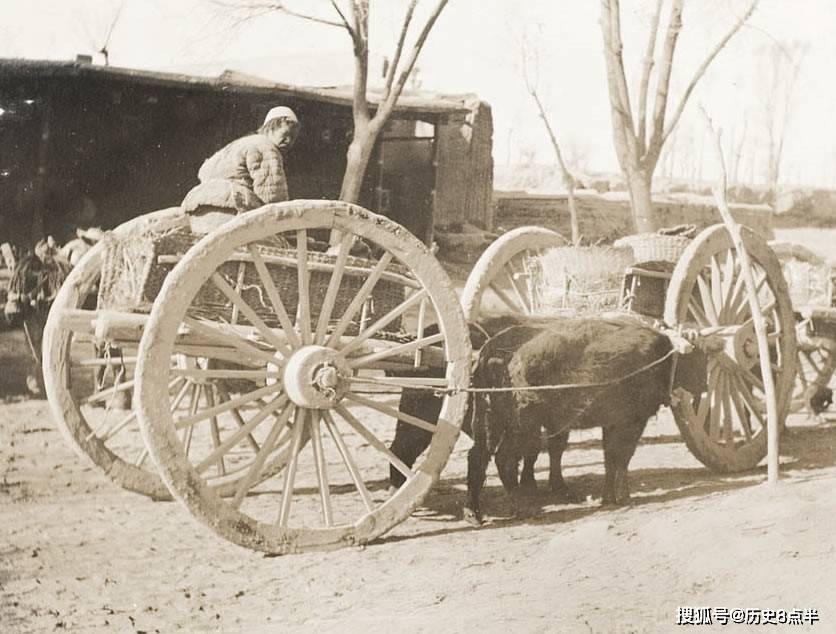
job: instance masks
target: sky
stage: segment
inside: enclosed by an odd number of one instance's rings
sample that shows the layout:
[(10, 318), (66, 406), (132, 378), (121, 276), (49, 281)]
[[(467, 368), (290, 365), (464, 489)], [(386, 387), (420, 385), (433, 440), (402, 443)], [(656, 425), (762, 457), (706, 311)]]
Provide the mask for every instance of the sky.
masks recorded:
[[(564, 150), (576, 167), (586, 171), (616, 171), (617, 164), (613, 146), (599, 22), (600, 3), (594, 0), (450, 0), (420, 56), (416, 81), (423, 89), (454, 93), (474, 92), (492, 105), (495, 125), (494, 156), (498, 164), (526, 161), (552, 162), (552, 151), (530, 96), (525, 92), (521, 60), (527, 49), (530, 69), (537, 68), (536, 84)], [(117, 14), (109, 45), (111, 65), (207, 75), (231, 68), (289, 83), (312, 85), (349, 84), (352, 80), (350, 43), (345, 31), (273, 13), (242, 21), (223, 4), (237, 0), (0, 0), (0, 56), (42, 59), (73, 59), (77, 53), (92, 53), (101, 47)], [(703, 107), (721, 129), (729, 157), (740, 147), (739, 173), (744, 180), (762, 180), (765, 173), (768, 104), (780, 92), (771, 88), (772, 49), (779, 49), (786, 60), (803, 52), (791, 100), (782, 161), (782, 181), (836, 187), (836, 83), (831, 79), (836, 61), (836, 3), (831, 0), (762, 0), (754, 16), (719, 55), (690, 100), (669, 150), (658, 170), (672, 169), (681, 176), (711, 178), (708, 138), (700, 111)], [(686, 0), (683, 28), (676, 53), (672, 83), (672, 103), (676, 103), (697, 66), (750, 0)], [(622, 0), (622, 24), (628, 82), (636, 85), (652, 7), (652, 0)], [(382, 57), (391, 50), (405, 2), (401, 0), (372, 0), (372, 75), (379, 74)], [(324, 0), (288, 0), (291, 7), (332, 17)], [(421, 0), (418, 18), (430, 5), (433, 0)]]

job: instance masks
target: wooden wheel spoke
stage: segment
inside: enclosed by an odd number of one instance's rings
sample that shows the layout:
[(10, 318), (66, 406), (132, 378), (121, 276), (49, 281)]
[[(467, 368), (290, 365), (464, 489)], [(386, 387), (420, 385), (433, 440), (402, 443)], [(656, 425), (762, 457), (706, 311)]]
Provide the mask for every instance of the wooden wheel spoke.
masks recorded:
[(330, 494), (330, 482), (328, 476), (327, 467), (322, 442), (320, 426), (320, 412), (315, 410), (311, 410), (310, 430), (316, 467), (318, 484), (320, 492), (320, 499), (322, 508), (323, 520), (327, 528), (333, 526), (333, 515)]
[(264, 363), (276, 363), (277, 359), (273, 354), (249, 343), (234, 330), (227, 328), (216, 322), (208, 322), (186, 317), (183, 324), (196, 333), (219, 342), (218, 345), (232, 347), (251, 359), (258, 361), (260, 366)]
[(711, 404), (709, 414), (709, 427), (708, 431), (709, 437), (714, 443), (719, 442), (720, 436), (720, 428), (722, 409), (722, 392), (725, 382), (725, 378), (721, 372), (718, 372), (714, 388), (710, 393)]
[[(194, 416), (199, 408), (200, 395), (203, 388), (201, 384), (194, 384), (190, 397), (189, 412), (191, 416)], [(186, 457), (189, 457), (194, 428), (193, 426), (188, 426), (184, 431), (182, 440)]]
[(696, 421), (699, 428), (703, 428), (706, 423), (712, 404), (713, 393), (716, 387), (719, 376), (719, 368), (717, 362), (713, 362), (708, 369), (708, 376), (706, 392), (701, 399), (696, 414)]
[(146, 460), (149, 454), (149, 450), (147, 448), (143, 448), (138, 457), (134, 463), (134, 465), (138, 468), (142, 466)]
[(733, 418), (731, 404), (731, 379), (724, 375), (722, 396), (723, 414), (722, 422), (723, 428), (723, 437), (726, 444), (731, 446), (733, 442), (734, 423)]
[(314, 344), (322, 344), (325, 339), (328, 324), (329, 324), (345, 269), (346, 262), (354, 239), (354, 235), (346, 233), (343, 237), (340, 243), (337, 258), (329, 282), (320, 312), (314, 337)]
[[(106, 443), (137, 418), (136, 412), (131, 412), (119, 422), (107, 431), (100, 439), (102, 442)], [(105, 419), (96, 429), (92, 430), (84, 440), (89, 441), (95, 437), (99, 437), (99, 433), (108, 428), (110, 422), (106, 416)]]
[(434, 433), (437, 425), (417, 417), (400, 411), (369, 398), (352, 393), (348, 393), (346, 399), (367, 407), (424, 430)]
[(290, 459), (286, 470), (280, 510), (278, 520), (278, 525), (283, 528), (287, 527), (293, 496), (296, 473), (298, 465), (298, 458), (302, 445), (305, 424), (307, 420), (308, 410), (298, 407), (295, 410), (293, 434), (293, 438), (290, 453)]
[(354, 317), (369, 297), (373, 289), (389, 264), (393, 260), (393, 255), (387, 251), (383, 255), (348, 306), (335, 327), (328, 340), (327, 346), (332, 347), (337, 343), (345, 332)]
[(754, 397), (750, 391), (748, 386), (738, 374), (731, 375), (737, 386), (737, 394), (742, 398), (748, 409), (758, 420), (763, 428), (766, 429), (766, 423), (762, 414), (761, 409), (755, 401)]
[(262, 396), (270, 395), (282, 389), (282, 384), (278, 382), (238, 396), (226, 402), (204, 410), (199, 412), (192, 412), (191, 415), (180, 419), (175, 419), (175, 427), (177, 430), (193, 426), (197, 423), (210, 417), (218, 415), (231, 410)]
[(689, 313), (695, 320), (700, 328), (708, 328), (712, 325), (705, 313), (697, 304), (694, 297), (689, 300), (688, 309)]
[(345, 407), (339, 404), (335, 410), (350, 426), (374, 448), (380, 453), (403, 475), (408, 479), (414, 475), (412, 471), (393, 453)]
[(374, 511), (374, 504), (371, 496), (365, 484), (361, 474), (349, 451), (341, 434), (328, 410), (323, 410), (321, 414), (327, 429), (337, 448), (342, 460), (363, 503), (368, 512)]
[[(416, 325), (416, 340), (423, 339), (426, 322), (427, 305), (428, 303), (427, 299), (422, 299), (419, 305), (417, 322)], [(415, 351), (413, 363), (414, 367), (420, 367), (422, 363), (422, 357), (421, 350), (419, 349)]]
[(281, 379), (283, 374), (281, 371), (259, 370), (221, 369), (185, 368), (171, 368), (171, 375), (179, 377), (186, 377), (198, 380), (237, 379), (242, 379), (256, 381), (264, 381), (268, 379)]
[(348, 362), (350, 367), (356, 369), (364, 367), (387, 358), (420, 349), (444, 341), (444, 335), (440, 333), (409, 342), (384, 349), (380, 351), (356, 357), (349, 357)]
[[(220, 431), (217, 417), (213, 415), (210, 419), (210, 428), (212, 444), (216, 451), (221, 443), (220, 436)], [(207, 386), (205, 390), (205, 394), (208, 407), (211, 409), (215, 406), (214, 391), (214, 386)], [(222, 453), (217, 460), (218, 471), (222, 475), (226, 475), (226, 467)]]
[(311, 325), (311, 314), (309, 284), (310, 278), (308, 269), (307, 248), (307, 231), (303, 229), (297, 231), (297, 256), (298, 286), (297, 329), (300, 331), (303, 344), (310, 344), (312, 340)]
[(509, 285), (513, 289), (515, 297), (516, 297), (525, 314), (531, 314), (532, 310), (529, 302), (519, 287), (514, 277), (515, 273), (511, 267), (511, 262), (503, 269)]
[(747, 442), (752, 440), (753, 434), (749, 415), (745, 406), (742, 401), (740, 396), (735, 388), (734, 379), (730, 379), (730, 388), (729, 390), (732, 402)]
[(301, 342), (283, 303), (273, 280), (262, 258), (255, 245), (249, 244), (248, 248), (258, 275), (271, 303), (277, 318), (292, 348), (296, 349), (301, 346)]
[(711, 325), (719, 325), (719, 320), (713, 302), (711, 288), (700, 272), (696, 279), (699, 293), (705, 313)]
[[(742, 301), (738, 307), (735, 316), (735, 323), (739, 323), (745, 319), (744, 323), (748, 323), (751, 319), (751, 308), (747, 293), (743, 293), (742, 297)], [(761, 305), (761, 314), (765, 315), (775, 308), (776, 304), (773, 293), (772, 298), (766, 305)], [(764, 273), (761, 279), (755, 285), (755, 294), (758, 295), (769, 278)], [(759, 304), (761, 304), (761, 299), (759, 295)]]
[(93, 403), (107, 399), (114, 396), (118, 393), (133, 388), (135, 381), (136, 380), (132, 379), (117, 384), (113, 386), (96, 392), (88, 397), (85, 401), (84, 405), (89, 405)]
[(258, 331), (264, 339), (278, 351), (285, 358), (291, 354), (291, 350), (282, 339), (278, 337), (274, 331), (266, 325), (264, 321), (233, 287), (217, 272), (213, 272), (211, 279), (213, 282), (222, 292), (244, 315)]
[(805, 357), (808, 363), (813, 369), (816, 373), (818, 375), (822, 373), (822, 369), (819, 366), (814, 360), (812, 354), (808, 352), (802, 352), (801, 354)]
[(280, 434), (286, 427), (294, 408), (291, 404), (282, 399), (284, 408), (277, 418), (251, 464), (247, 473), (238, 484), (231, 503), (234, 508), (239, 508), (246, 494), (254, 484), (259, 481), (265, 462), (276, 446)]
[(287, 404), (287, 396), (281, 395), (269, 402), (263, 407), (248, 421), (222, 442), (217, 445), (211, 453), (195, 466), (195, 470), (199, 473), (203, 473), (214, 463), (218, 461), (249, 434), (270, 415)]
[(740, 273), (735, 280), (734, 286), (731, 290), (730, 294), (724, 305), (726, 321), (735, 318), (741, 307), (741, 302), (747, 302), (745, 291), (745, 277)]
[(506, 306), (516, 313), (522, 312), (519, 306), (515, 303), (500, 286), (491, 280), (489, 287)]
[(360, 333), (341, 349), (342, 354), (346, 356), (353, 350), (357, 349), (360, 345), (375, 334), (380, 331), (416, 304), (428, 296), (426, 288), (412, 294), (400, 304)]
[[(231, 409), (229, 413), (231, 414), (239, 429), (246, 426), (246, 421), (244, 421), (239, 409), (236, 407)], [(229, 394), (223, 384), (218, 384), (216, 387), (221, 401), (226, 401), (230, 400)], [(260, 449), (259, 444), (251, 434), (247, 434), (246, 438), (252, 449), (257, 453)]]
[(723, 282), (720, 265), (716, 255), (712, 255), (710, 259), (711, 281), (712, 301), (719, 320), (722, 312), (723, 304)]

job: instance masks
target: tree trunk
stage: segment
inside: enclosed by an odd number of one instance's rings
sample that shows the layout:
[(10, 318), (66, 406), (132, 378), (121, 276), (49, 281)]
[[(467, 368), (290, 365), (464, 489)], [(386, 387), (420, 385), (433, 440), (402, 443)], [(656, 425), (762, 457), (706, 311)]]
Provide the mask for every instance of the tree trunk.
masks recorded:
[(356, 129), (351, 143), (347, 152), (347, 162), (341, 187), (340, 200), (357, 204), (362, 193), (362, 187), (367, 168), (373, 151), (377, 135), (372, 129), (362, 131)]
[(635, 229), (639, 233), (647, 233), (656, 231), (656, 226), (651, 195), (651, 182), (652, 176), (644, 170), (629, 170), (626, 175)]

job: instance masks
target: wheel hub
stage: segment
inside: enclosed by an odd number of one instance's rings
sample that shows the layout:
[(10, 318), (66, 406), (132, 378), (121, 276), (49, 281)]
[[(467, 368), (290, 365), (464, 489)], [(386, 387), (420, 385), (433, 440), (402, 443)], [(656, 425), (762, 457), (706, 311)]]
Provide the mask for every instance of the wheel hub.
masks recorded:
[(729, 354), (741, 367), (748, 368), (752, 367), (759, 362), (759, 350), (756, 333), (754, 327), (751, 322), (739, 328), (729, 340), (727, 345), (730, 347)]
[(292, 402), (298, 406), (317, 409), (329, 409), (334, 407), (343, 397), (348, 390), (348, 379), (351, 375), (351, 371), (345, 359), (334, 349), (316, 345), (309, 345), (301, 348), (292, 354), (284, 368), (283, 379), (285, 391)]

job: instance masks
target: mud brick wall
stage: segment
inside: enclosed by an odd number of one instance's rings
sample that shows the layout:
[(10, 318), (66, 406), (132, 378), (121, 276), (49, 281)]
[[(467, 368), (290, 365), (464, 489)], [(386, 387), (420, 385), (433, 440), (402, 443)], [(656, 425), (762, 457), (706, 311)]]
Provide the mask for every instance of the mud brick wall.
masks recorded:
[[(563, 195), (533, 195), (502, 192), (496, 192), (494, 198), (494, 221), (491, 228), (508, 230), (522, 225), (536, 225), (548, 227), (568, 237), (571, 233), (567, 197)], [(580, 233), (587, 242), (611, 242), (616, 238), (634, 233), (628, 200), (624, 199), (581, 194), (576, 197)], [(709, 204), (664, 197), (654, 203), (658, 227), (669, 227), (681, 224), (695, 224), (701, 229), (721, 221), (717, 208)], [(732, 213), (737, 221), (753, 229), (768, 239), (773, 239), (772, 222), (774, 213), (765, 206), (732, 206)]]
[(440, 227), (468, 223), (485, 228), (490, 227), (493, 210), (493, 169), (492, 146), (493, 129), (491, 107), (486, 103), (474, 99), (466, 105), (472, 110), (464, 117), (454, 117), (437, 127), (437, 164), (434, 213), (434, 224)]

